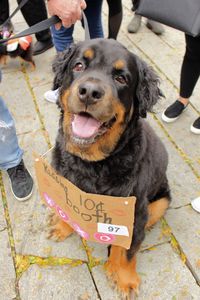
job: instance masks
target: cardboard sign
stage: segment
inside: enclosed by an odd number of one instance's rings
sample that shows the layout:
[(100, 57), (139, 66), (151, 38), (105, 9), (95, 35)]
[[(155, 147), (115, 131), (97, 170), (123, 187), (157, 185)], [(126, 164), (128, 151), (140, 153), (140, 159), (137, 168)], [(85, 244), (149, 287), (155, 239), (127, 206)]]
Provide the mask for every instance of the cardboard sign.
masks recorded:
[(81, 237), (87, 240), (101, 243), (117, 245), (129, 249), (132, 239), (134, 219), (134, 211), (136, 199), (135, 197), (116, 197), (86, 193), (77, 187), (65, 178), (57, 174), (55, 170), (41, 157), (37, 156), (35, 160), (35, 166), (39, 189), (42, 200), (58, 214), (63, 221), (68, 223)]

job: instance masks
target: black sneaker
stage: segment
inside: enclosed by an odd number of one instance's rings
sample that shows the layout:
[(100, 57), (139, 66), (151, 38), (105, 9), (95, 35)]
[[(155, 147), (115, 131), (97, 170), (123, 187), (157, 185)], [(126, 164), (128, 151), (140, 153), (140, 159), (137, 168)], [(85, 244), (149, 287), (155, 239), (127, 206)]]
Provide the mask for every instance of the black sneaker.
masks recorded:
[(28, 199), (32, 195), (33, 189), (33, 180), (30, 174), (26, 168), (22, 159), (21, 162), (15, 167), (8, 169), (7, 172), (9, 176), (11, 184), (11, 189), (13, 194), (16, 199), (20, 201), (24, 201)]
[(196, 134), (200, 134), (200, 117), (198, 117), (191, 126), (190, 128), (191, 132), (195, 133)]
[(165, 110), (162, 115), (162, 120), (168, 123), (172, 122), (179, 118), (179, 117), (186, 108), (188, 106), (186, 106), (181, 102), (178, 100), (177, 100)]

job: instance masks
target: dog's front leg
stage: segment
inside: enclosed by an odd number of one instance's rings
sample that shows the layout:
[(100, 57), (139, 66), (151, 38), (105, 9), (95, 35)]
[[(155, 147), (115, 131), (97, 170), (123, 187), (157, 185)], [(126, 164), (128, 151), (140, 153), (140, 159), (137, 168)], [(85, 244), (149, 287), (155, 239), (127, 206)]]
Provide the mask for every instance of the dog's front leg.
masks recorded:
[(147, 222), (147, 208), (144, 200), (140, 202), (145, 204), (136, 206), (134, 227), (133, 234), (132, 242), (129, 251), (121, 247), (112, 245), (109, 251), (109, 256), (108, 260), (105, 265), (106, 270), (107, 274), (116, 284), (118, 289), (123, 293), (126, 298), (131, 299), (133, 295), (132, 290), (136, 294), (138, 294), (140, 283), (140, 278), (136, 271), (136, 255), (144, 238), (145, 234), (145, 226)]
[(55, 213), (52, 213), (48, 218), (48, 233), (47, 238), (58, 242), (64, 240), (74, 232), (73, 228), (69, 226), (66, 222), (62, 221)]
[(106, 272), (108, 276), (116, 285), (118, 290), (122, 293), (124, 297), (129, 297), (132, 289), (137, 295), (139, 287), (140, 283), (140, 278), (137, 273), (136, 270), (136, 253), (133, 257), (129, 258), (128, 257), (128, 251), (125, 249), (119, 246), (111, 246), (110, 253), (108, 260), (105, 265)]

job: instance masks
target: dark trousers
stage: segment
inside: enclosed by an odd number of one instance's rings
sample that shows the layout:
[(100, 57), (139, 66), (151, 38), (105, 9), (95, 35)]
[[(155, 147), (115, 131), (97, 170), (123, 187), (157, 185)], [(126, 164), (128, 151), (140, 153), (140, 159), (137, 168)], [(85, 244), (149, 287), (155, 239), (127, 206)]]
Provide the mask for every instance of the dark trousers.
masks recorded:
[(200, 75), (200, 36), (196, 37), (193, 37), (186, 34), (185, 36), (186, 44), (186, 48), (185, 55), (183, 61), (181, 70), (180, 89), (180, 96), (185, 98), (189, 98), (191, 96), (196, 84), (198, 79)]
[(117, 38), (117, 36), (121, 25), (122, 19), (122, 1), (120, 0), (107, 0), (108, 5), (109, 9), (108, 24), (108, 38), (118, 39)]
[[(46, 19), (47, 17), (47, 12), (44, 0), (28, 0), (28, 2), (22, 7), (21, 11), (23, 15), (24, 18), (29, 26), (31, 26), (37, 23)], [(7, 0), (0, 0), (0, 24), (4, 23), (4, 21), (8, 18), (9, 14), (9, 1)], [(51, 39), (51, 34), (49, 29), (45, 30), (35, 34), (37, 40), (42, 42)], [(17, 0), (18, 4), (23, 0)]]

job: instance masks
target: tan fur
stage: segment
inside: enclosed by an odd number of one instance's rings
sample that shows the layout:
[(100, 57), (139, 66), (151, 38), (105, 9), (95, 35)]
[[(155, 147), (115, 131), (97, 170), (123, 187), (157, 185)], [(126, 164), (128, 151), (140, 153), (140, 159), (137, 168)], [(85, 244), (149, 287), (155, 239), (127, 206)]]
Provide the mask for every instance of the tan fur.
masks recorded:
[(74, 232), (73, 228), (69, 226), (66, 222), (62, 221), (57, 215), (53, 213), (53, 214), (49, 216), (49, 220), (48, 224), (50, 225), (48, 234), (48, 238), (53, 240), (59, 242), (64, 240)]
[[(79, 145), (74, 143), (69, 139), (66, 146), (66, 150), (72, 154), (76, 155), (80, 157), (84, 160), (93, 161), (98, 161), (106, 158), (108, 154), (112, 152), (120, 138), (124, 130), (124, 125), (125, 109), (120, 102), (113, 98), (109, 100), (112, 104), (113, 109), (112, 114), (116, 115), (116, 120), (110, 129), (108, 129), (106, 133), (99, 137), (95, 143), (90, 144), (86, 146)], [(68, 89), (62, 97), (61, 95), (61, 103), (64, 109), (64, 114), (63, 129), (66, 134), (70, 135), (69, 131), (71, 130), (71, 114), (68, 110), (68, 106), (67, 102), (70, 92)]]
[(116, 70), (122, 70), (124, 68), (125, 64), (126, 63), (122, 60), (118, 60), (113, 64), (115, 65), (113, 65)]
[(93, 50), (89, 48), (90, 49), (88, 49), (83, 53), (84, 57), (90, 59), (91, 61), (94, 57), (94, 51)]
[(158, 200), (149, 204), (148, 209), (148, 213), (149, 217), (148, 222), (146, 225), (146, 227), (147, 229), (154, 225), (154, 224), (158, 222), (158, 221), (165, 213), (165, 212), (169, 206), (169, 202), (167, 198), (162, 198)]
[(108, 260), (105, 265), (106, 272), (109, 278), (115, 283), (116, 283), (118, 290), (125, 294), (127, 296), (129, 293), (131, 288), (132, 289), (137, 293), (139, 288), (140, 282), (140, 278), (137, 273), (136, 270), (136, 256), (135, 256), (129, 261), (126, 256), (126, 249), (123, 248), (119, 246), (111, 246), (110, 256), (109, 256)]

